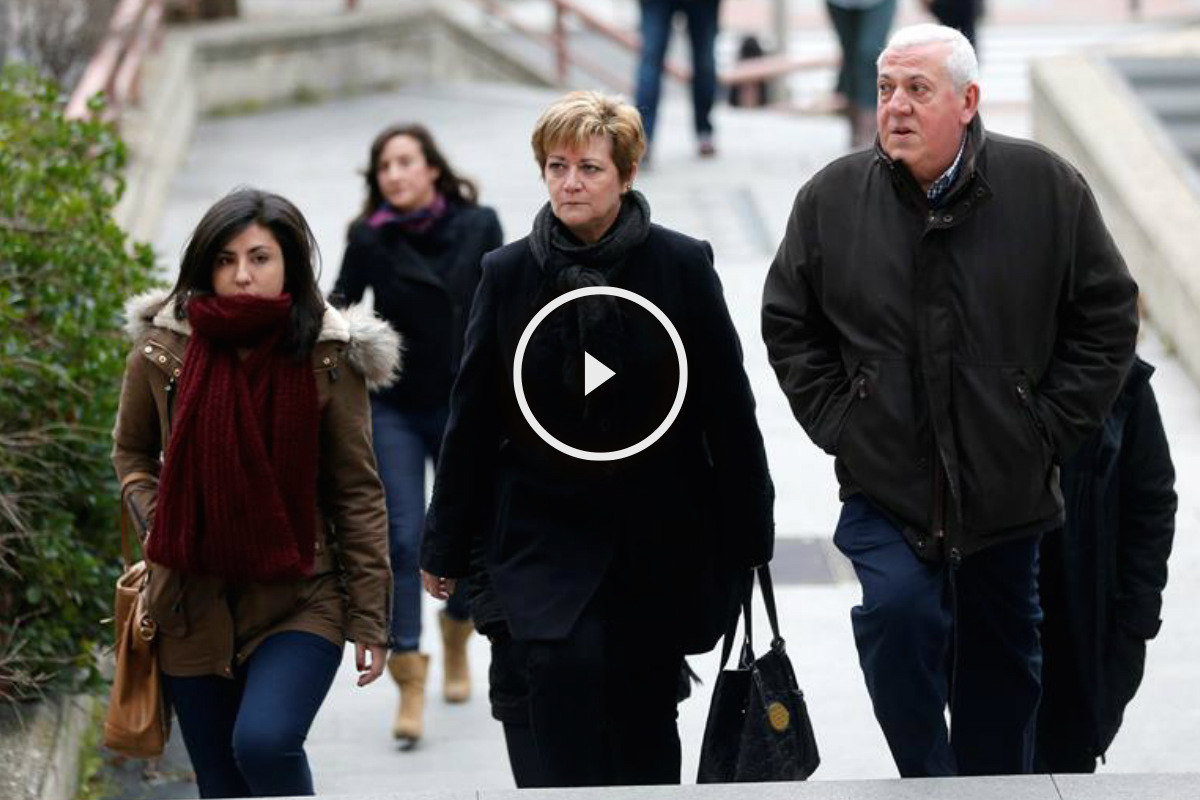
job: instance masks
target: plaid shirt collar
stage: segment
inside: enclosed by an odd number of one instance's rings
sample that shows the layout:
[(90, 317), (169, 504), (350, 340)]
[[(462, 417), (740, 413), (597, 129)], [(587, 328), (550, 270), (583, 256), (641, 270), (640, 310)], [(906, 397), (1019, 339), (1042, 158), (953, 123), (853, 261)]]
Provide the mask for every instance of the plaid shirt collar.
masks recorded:
[(931, 207), (937, 207), (954, 181), (961, 165), (967, 139), (965, 131), (957, 155), (948, 169), (937, 179), (932, 183), (926, 193), (927, 198)]

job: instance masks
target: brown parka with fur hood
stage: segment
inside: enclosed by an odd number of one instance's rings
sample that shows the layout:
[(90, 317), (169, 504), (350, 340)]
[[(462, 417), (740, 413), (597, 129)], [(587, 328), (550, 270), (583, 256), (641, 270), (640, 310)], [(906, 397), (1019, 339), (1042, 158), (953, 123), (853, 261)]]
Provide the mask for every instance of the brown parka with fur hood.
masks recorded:
[[(296, 581), (234, 584), (213, 576), (187, 575), (153, 564), (148, 591), (149, 613), (157, 624), (160, 667), (169, 676), (232, 675), (265, 638), (285, 630), (311, 632), (340, 646), (348, 639), (374, 645), (387, 644), (392, 585), (384, 496), (372, 448), (368, 390), (389, 385), (398, 378), (400, 348), (397, 333), (365, 308), (327, 309), (312, 357), (321, 411), (315, 557), (312, 575)], [(161, 289), (132, 298), (126, 305), (126, 331), (135, 344), (127, 362), (114, 435), (113, 462), (122, 486), (122, 499), (143, 539), (151, 531), (163, 452), (170, 438), (172, 401), (191, 330), (186, 320), (178, 320)]]

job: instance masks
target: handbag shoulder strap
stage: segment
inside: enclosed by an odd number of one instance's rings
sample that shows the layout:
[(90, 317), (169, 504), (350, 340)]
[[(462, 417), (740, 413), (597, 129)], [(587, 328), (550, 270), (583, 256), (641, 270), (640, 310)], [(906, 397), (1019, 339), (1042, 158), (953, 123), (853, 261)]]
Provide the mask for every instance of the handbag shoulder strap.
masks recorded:
[(768, 564), (764, 564), (756, 569), (773, 636), (771, 648), (781, 647), (784, 643), (780, 633), (777, 611), (773, 589), (773, 585)]
[(121, 502), (121, 518), (120, 522), (121, 538), (121, 550), (124, 570), (128, 571), (133, 564), (132, 550), (132, 546), (130, 541), (132, 525), (130, 518), (130, 513), (125, 503)]
[(731, 654), (739, 620), (743, 620), (743, 627), (744, 633), (742, 651), (739, 662), (741, 667), (746, 667), (754, 661), (752, 638), (752, 609), (751, 605), (754, 583), (754, 571), (749, 571), (744, 580), (739, 613), (731, 614), (723, 640), (719, 671), (724, 669)]

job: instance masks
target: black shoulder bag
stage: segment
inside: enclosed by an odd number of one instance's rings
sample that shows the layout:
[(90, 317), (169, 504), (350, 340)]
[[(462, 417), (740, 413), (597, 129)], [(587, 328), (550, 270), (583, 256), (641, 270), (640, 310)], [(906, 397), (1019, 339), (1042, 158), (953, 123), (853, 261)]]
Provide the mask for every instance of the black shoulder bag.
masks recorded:
[(753, 572), (746, 578), (740, 617), (744, 620), (744, 639), (737, 669), (724, 669), (733, 648), (738, 616), (734, 614), (722, 645), (721, 671), (715, 684), (701, 750), (697, 783), (788, 781), (805, 780), (817, 769), (820, 759), (803, 693), (799, 688), (780, 633), (769, 568), (765, 565), (756, 569), (773, 635), (769, 652), (755, 660), (752, 644), (751, 607), (754, 581)]

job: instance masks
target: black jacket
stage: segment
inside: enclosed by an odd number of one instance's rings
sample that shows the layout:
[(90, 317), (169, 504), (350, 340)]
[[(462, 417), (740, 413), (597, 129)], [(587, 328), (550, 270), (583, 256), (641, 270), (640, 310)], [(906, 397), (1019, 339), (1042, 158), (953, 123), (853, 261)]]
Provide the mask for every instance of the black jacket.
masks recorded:
[[(1043, 538), (1040, 580), (1044, 611), (1043, 644), (1046, 673), (1065, 676), (1062, 682), (1046, 689), (1039, 714), (1039, 733), (1066, 737), (1089, 748), (1091, 757), (1102, 756), (1118, 730), (1126, 704), (1133, 698), (1142, 678), (1146, 641), (1157, 634), (1168, 559), (1173, 542), (1177, 504), (1174, 468), (1150, 378), (1154, 368), (1138, 358), (1108, 418), (1062, 469), (1062, 490), (1068, 508), (1064, 528)], [(1073, 703), (1066, 693), (1074, 694), (1080, 702)], [(1080, 703), (1087, 713), (1076, 713)]]
[(375, 311), (401, 333), (403, 344), (404, 379), (377, 395), (404, 411), (423, 411), (446, 404), (461, 355), (468, 311), (479, 279), (482, 256), (504, 243), (501, 228), (495, 212), (489, 207), (450, 204), (446, 216), (430, 231), (423, 234), (404, 233), (394, 224), (375, 229), (361, 219), (352, 224), (342, 265), (330, 297), (337, 306), (358, 302), (368, 287), (374, 291)]
[[(486, 539), (488, 573), (515, 639), (556, 639), (566, 636), (611, 569), (615, 583), (637, 592), (633, 571), (647, 572), (646, 617), (690, 651), (709, 649), (722, 632), (731, 583), (742, 568), (770, 560), (773, 543), (773, 489), (739, 345), (706, 244), (654, 225), (646, 240), (632, 251), (613, 285), (638, 293), (659, 307), (677, 328), (687, 353), (689, 379), (683, 409), (667, 433), (646, 451), (615, 462), (584, 462), (560, 453), (538, 438), (520, 413), (511, 375), (518, 341), (530, 319), (550, 298), (526, 238), (488, 255), (468, 326), (466, 351), (455, 386), (423, 543), (422, 567), (435, 575), (459, 577), (469, 574), (472, 536)], [(666, 335), (654, 319), (627, 301), (619, 301), (627, 338), (607, 345), (622, 364), (617, 376), (594, 391), (584, 402), (581, 387), (563, 386), (562, 366), (534, 341), (526, 353), (522, 374), (529, 403), (541, 423), (565, 443), (591, 450), (611, 450), (634, 443), (662, 419), (675, 393), (676, 356)], [(542, 325), (556, 325), (553, 313)]]
[(1137, 328), (1136, 287), (1108, 233), (1084, 179), (1067, 163), (1035, 143), (985, 133), (977, 117), (970, 127), (961, 169), (944, 202), (935, 209), (902, 163), (890, 161), (879, 148), (842, 157), (818, 173), (800, 190), (765, 285), (762, 324), (770, 359), (795, 416), (815, 443), (834, 456), (843, 497), (862, 491), (900, 526), (921, 557), (958, 559), (989, 545), (1057, 527), (1063, 519), (1056, 466), (1102, 421), (1118, 391), (1133, 354)]

